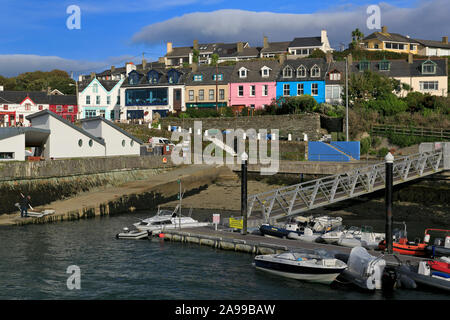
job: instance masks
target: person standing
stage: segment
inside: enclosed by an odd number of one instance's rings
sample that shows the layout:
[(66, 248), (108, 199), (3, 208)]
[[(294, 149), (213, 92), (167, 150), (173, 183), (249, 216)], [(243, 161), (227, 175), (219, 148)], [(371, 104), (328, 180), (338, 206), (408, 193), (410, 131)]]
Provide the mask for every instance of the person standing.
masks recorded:
[(31, 198), (29, 195), (25, 196), (21, 193), (22, 199), (20, 203), (21, 218), (22, 217), (28, 217), (28, 207), (30, 206), (30, 202)]

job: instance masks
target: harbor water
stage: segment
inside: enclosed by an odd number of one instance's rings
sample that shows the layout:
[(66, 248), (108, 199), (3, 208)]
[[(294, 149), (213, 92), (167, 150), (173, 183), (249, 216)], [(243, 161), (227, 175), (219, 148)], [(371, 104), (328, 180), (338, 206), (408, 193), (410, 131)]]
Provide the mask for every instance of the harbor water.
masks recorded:
[[(445, 300), (450, 299), (448, 294), (429, 289), (419, 290), (395, 290), (391, 293), (367, 293), (342, 285), (325, 285), (308, 283), (277, 277), (255, 269), (252, 265), (254, 255), (237, 252), (224, 251), (210, 247), (166, 241), (156, 238), (149, 240), (117, 240), (115, 236), (123, 227), (154, 214), (154, 212), (135, 212), (135, 213), (84, 220), (42, 225), (29, 225), (21, 227), (1, 227), (0, 232), (0, 299), (166, 299), (170, 300), (185, 299), (227, 299), (323, 300), (340, 299), (371, 300), (396, 299)], [(68, 266), (77, 266), (80, 270), (80, 289), (69, 290), (67, 283), (71, 273), (67, 273)], [(407, 225), (410, 236), (420, 236), (423, 232), (423, 226)]]

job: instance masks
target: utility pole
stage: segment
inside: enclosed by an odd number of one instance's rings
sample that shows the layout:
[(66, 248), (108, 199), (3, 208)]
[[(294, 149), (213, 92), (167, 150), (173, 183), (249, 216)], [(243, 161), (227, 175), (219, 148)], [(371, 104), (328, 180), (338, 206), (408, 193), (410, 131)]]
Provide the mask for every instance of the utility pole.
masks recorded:
[(216, 61), (216, 110), (218, 113), (218, 64)]
[(386, 248), (388, 253), (392, 254), (393, 250), (392, 249), (393, 244), (392, 233), (392, 205), (393, 183), (393, 165), (394, 159), (393, 155), (389, 152), (385, 158), (386, 163), (385, 168), (385, 195), (386, 217), (385, 231), (386, 239)]
[(241, 156), (241, 178), (241, 214), (243, 218), (243, 225), (242, 234), (245, 235), (247, 234), (247, 166), (248, 156), (246, 152), (244, 150), (244, 152)]
[(346, 140), (348, 143), (349, 139), (348, 126), (349, 125), (348, 120), (348, 61), (347, 57), (345, 57), (346, 73), (345, 78), (346, 76)]

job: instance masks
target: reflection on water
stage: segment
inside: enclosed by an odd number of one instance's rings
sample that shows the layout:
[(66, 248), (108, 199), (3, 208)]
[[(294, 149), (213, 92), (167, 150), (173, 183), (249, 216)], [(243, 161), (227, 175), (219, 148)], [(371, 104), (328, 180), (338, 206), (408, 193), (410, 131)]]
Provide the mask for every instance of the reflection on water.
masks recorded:
[[(125, 226), (130, 225), (138, 219), (148, 217), (150, 213), (138, 212), (133, 214), (43, 225), (32, 225), (20, 227), (5, 227), (0, 229), (0, 271), (3, 276), (0, 279), (0, 299), (297, 299), (448, 299), (450, 296), (432, 291), (418, 291), (398, 290), (388, 297), (379, 292), (372, 294), (363, 293), (346, 287), (304, 283), (278, 277), (258, 271), (252, 266), (253, 256), (249, 254), (216, 250), (210, 247), (167, 242), (158, 239), (134, 241), (116, 240), (114, 235)], [(65, 272), (70, 265), (78, 265), (81, 270), (81, 290), (67, 290), (66, 282), (70, 275)], [(384, 225), (384, 221), (379, 221), (381, 229)], [(352, 221), (351, 225), (356, 225), (358, 221)], [(421, 228), (419, 235), (424, 232)]]

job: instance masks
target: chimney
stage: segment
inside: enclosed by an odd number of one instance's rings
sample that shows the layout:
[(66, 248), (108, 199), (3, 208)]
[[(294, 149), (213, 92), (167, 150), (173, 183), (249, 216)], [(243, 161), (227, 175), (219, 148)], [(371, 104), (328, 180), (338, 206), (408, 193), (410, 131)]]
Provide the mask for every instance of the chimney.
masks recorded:
[(329, 64), (333, 62), (333, 56), (331, 52), (332, 51), (327, 51), (326, 54), (326, 60), (327, 64)]
[(448, 44), (448, 36), (444, 36), (443, 38), (442, 36), (442, 43), (444, 44)]
[(147, 63), (146, 59), (142, 59), (142, 69), (145, 70), (146, 68)]
[(92, 81), (96, 76), (95, 72), (91, 72), (90, 77)]
[(158, 59), (158, 63), (165, 63), (165, 58), (163, 57), (159, 57)]
[(198, 40), (194, 40), (193, 43), (193, 49), (195, 50), (199, 50), (199, 47)]
[(413, 63), (413, 55), (414, 54), (410, 53), (408, 55), (408, 63), (411, 64)]
[(279, 61), (280, 65), (283, 65), (286, 59), (286, 55), (284, 54), (280, 54), (279, 57)]
[(173, 50), (172, 46), (172, 42), (167, 42), (167, 54), (171, 53)]
[(264, 42), (263, 46), (264, 48), (268, 48), (269, 47), (268, 38), (267, 36), (264, 36), (264, 39), (263, 44)]
[(382, 33), (388, 33), (387, 30), (387, 26), (382, 26)]
[(243, 42), (238, 42), (237, 45), (237, 52), (243, 52)]
[(128, 75), (132, 70), (136, 70), (136, 67), (133, 62), (127, 62), (125, 66), (126, 68), (126, 76), (128, 76)]
[(111, 66), (111, 73), (115, 72), (115, 66)]
[(197, 72), (198, 70), (198, 63), (194, 62), (191, 64), (192, 72)]
[(327, 31), (325, 30), (321, 30), (321, 43), (326, 43), (327, 41)]

